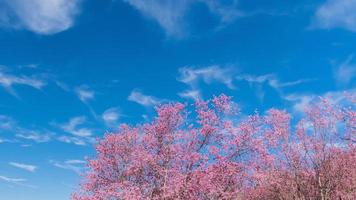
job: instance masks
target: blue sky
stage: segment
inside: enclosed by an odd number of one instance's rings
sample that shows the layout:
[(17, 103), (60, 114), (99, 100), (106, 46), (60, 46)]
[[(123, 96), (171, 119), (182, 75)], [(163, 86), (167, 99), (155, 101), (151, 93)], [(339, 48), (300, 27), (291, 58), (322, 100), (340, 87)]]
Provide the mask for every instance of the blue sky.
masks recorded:
[(168, 101), (192, 102), (198, 98), (208, 98), (215, 94), (224, 93), (233, 96), (245, 113), (251, 113), (257, 108), (261, 113), (270, 107), (284, 108), (297, 115), (314, 97), (321, 96), (337, 102), (344, 91), (355, 93), (356, 57), (356, 0), (302, 0), (296, 1), (274, 0), (220, 0), (178, 0), (99, 0), (1, 0), (0, 5), (0, 197), (5, 200), (57, 200), (69, 199), (69, 195), (78, 185), (86, 156), (93, 156), (93, 143), (95, 139), (112, 130), (123, 122), (131, 124), (148, 120), (154, 115), (154, 106)]

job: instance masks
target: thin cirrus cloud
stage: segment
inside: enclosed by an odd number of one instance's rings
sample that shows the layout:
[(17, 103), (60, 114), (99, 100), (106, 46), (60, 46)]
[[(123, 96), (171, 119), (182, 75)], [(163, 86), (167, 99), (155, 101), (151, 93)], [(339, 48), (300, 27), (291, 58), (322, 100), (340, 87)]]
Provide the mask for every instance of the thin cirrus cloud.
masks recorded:
[(94, 118), (98, 119), (98, 117), (95, 111), (91, 105), (90, 105), (89, 101), (95, 99), (95, 92), (92, 90), (86, 85), (82, 85), (80, 86), (75, 88), (74, 91), (77, 96), (81, 102), (83, 102), (88, 108), (90, 112), (93, 116)]
[(71, 134), (78, 137), (88, 137), (92, 135), (92, 130), (87, 128), (82, 128), (78, 127), (86, 123), (86, 117), (82, 116), (78, 116), (80, 117), (74, 117), (69, 120), (69, 122), (59, 126), (63, 129), (62, 130)]
[(183, 29), (184, 24), (183, 23), (183, 15), (186, 11), (190, 2), (189, 0), (174, 1), (170, 0), (166, 1), (156, 0), (152, 1), (136, 0), (123, 0), (128, 3), (139, 11), (145, 16), (150, 19), (155, 20), (165, 31), (167, 35), (172, 36), (180, 36), (184, 34)]
[(268, 74), (257, 76), (255, 76), (247, 74), (241, 74), (236, 76), (236, 79), (241, 81), (245, 81), (251, 84), (261, 84), (266, 82), (268, 85), (277, 90), (280, 90), (281, 88), (293, 86), (312, 81), (315, 81), (315, 79), (299, 79), (297, 80), (284, 82), (280, 81), (278, 77), (274, 74)]
[(0, 138), (0, 144), (3, 143), (9, 143), (14, 142), (12, 140)]
[(50, 163), (54, 166), (58, 168), (59, 168), (72, 171), (76, 173), (77, 174), (81, 174), (83, 169), (86, 162), (82, 160), (67, 160), (62, 162), (54, 160), (50, 160)]
[(236, 69), (227, 67), (221, 67), (217, 65), (212, 65), (212, 66), (196, 68), (197, 67), (183, 67), (179, 69), (179, 75), (177, 79), (179, 81), (186, 84), (190, 88), (177, 94), (183, 98), (187, 98), (196, 100), (201, 98), (202, 93), (199, 87), (199, 83), (202, 82), (206, 84), (210, 84), (214, 82), (219, 83), (224, 85), (230, 89), (236, 89), (235, 82), (238, 81), (243, 81), (247, 82), (252, 86), (256, 86), (256, 95), (262, 100), (264, 96), (264, 92), (261, 87), (264, 82), (279, 92), (282, 92), (283, 88), (297, 85), (313, 81), (316, 79), (300, 79), (291, 81), (283, 82), (279, 79), (277, 75), (273, 74), (266, 74), (257, 76), (248, 74), (244, 74), (240, 73)]
[(65, 132), (72, 134), (70, 135), (58, 135), (46, 129), (29, 129), (25, 127), (20, 126), (15, 120), (8, 116), (0, 115), (0, 121), (3, 123), (0, 123), (0, 133), (13, 133), (16, 139), (12, 138), (8, 138), (0, 139), (0, 143), (3, 142), (26, 142), (31, 141), (37, 143), (42, 143), (49, 142), (55, 139), (61, 142), (84, 146), (88, 143), (94, 143), (94, 138), (90, 137), (93, 133), (92, 129), (81, 127), (87, 122), (85, 116), (75, 117), (71, 118), (67, 123), (61, 124), (52, 124), (61, 129)]
[(93, 143), (95, 139), (91, 137), (93, 134), (93, 130), (89, 128), (85, 127), (83, 127), (87, 122), (87, 120), (85, 116), (80, 116), (69, 119), (68, 123), (60, 124), (53, 123), (53, 125), (58, 127), (63, 131), (68, 133), (72, 135), (62, 135), (56, 138), (58, 141), (70, 144), (76, 144), (74, 145), (84, 146), (88, 143)]
[(11, 183), (20, 183), (25, 182), (28, 180), (21, 178), (13, 178), (5, 176), (0, 175), (0, 180), (1, 180)]
[(342, 28), (351, 31), (356, 32), (356, 0), (328, 0), (317, 8), (312, 24), (312, 27), (324, 29), (338, 28)]
[(31, 140), (38, 143), (42, 143), (50, 141), (53, 134), (52, 133), (48, 133), (42, 132), (35, 130), (29, 130), (21, 129), (19, 133), (16, 134), (16, 137), (21, 139), (30, 140)]
[(313, 103), (313, 101), (318, 99), (321, 98), (328, 100), (330, 103), (335, 104), (339, 104), (339, 105), (343, 103), (345, 99), (348, 99), (351, 93), (352, 98), (355, 98), (353, 94), (355, 94), (356, 90), (354, 89), (349, 89), (351, 90), (339, 91), (329, 91), (319, 95), (313, 94), (302, 94), (298, 93), (290, 94), (283, 96), (283, 98), (291, 103), (292, 103), (292, 110), (295, 112), (299, 113), (303, 113), (307, 107), (308, 106)]
[(282, 97), (283, 95), (283, 88), (290, 87), (306, 83), (317, 80), (315, 79), (300, 79), (291, 81), (287, 81), (285, 82), (281, 81), (277, 75), (273, 74), (267, 74), (256, 76), (248, 74), (240, 74), (235, 77), (237, 81), (244, 81), (248, 83), (249, 83), (250, 87), (256, 88), (255, 89), (255, 94), (260, 101), (263, 101), (265, 96), (265, 89), (264, 91), (262, 85), (266, 83), (267, 84), (272, 88), (278, 92)]
[(224, 84), (227, 88), (231, 89), (235, 89), (235, 85), (233, 84), (234, 78), (234, 70), (231, 68), (224, 68), (217, 65), (211, 65), (213, 66), (201, 67), (200, 68), (194, 67), (183, 67), (179, 69), (179, 75), (177, 80), (185, 84), (189, 87), (188, 89), (178, 93), (179, 97), (196, 100), (203, 98), (199, 86), (199, 82), (203, 82), (206, 84), (210, 84), (214, 82)]
[(36, 186), (27, 184), (27, 179), (21, 178), (14, 178), (6, 176), (0, 175), (0, 181), (2, 181), (13, 184), (27, 187), (34, 189), (35, 189), (39, 188)]
[(47, 83), (45, 80), (38, 76), (14, 75), (16, 74), (14, 74), (10, 73), (8, 69), (4, 66), (0, 66), (0, 86), (2, 87), (11, 94), (15, 96), (18, 96), (15, 91), (13, 87), (16, 85), (21, 85), (31, 87), (35, 89), (40, 89), (46, 85)]
[(114, 107), (112, 108), (110, 108), (104, 111), (103, 115), (102, 113), (102, 118), (106, 125), (109, 126), (116, 126), (120, 117), (120, 112), (118, 108)]
[(233, 83), (234, 78), (233, 75), (233, 70), (230, 68), (223, 68), (219, 66), (215, 65), (200, 68), (192, 67), (183, 67), (179, 69), (179, 76), (177, 80), (190, 86), (193, 88), (196, 87), (199, 81), (202, 81), (208, 84), (215, 82), (223, 83), (227, 87), (231, 89), (234, 89), (235, 87)]
[(13, 129), (14, 126), (15, 128), (16, 122), (13, 118), (12, 118), (8, 116), (4, 115), (0, 115), (0, 122), (1, 120), (0, 126), (0, 130), (9, 130)]
[(95, 97), (95, 92), (89, 89), (89, 87), (82, 85), (84, 86), (82, 86), (75, 88), (75, 92), (80, 100), (84, 103), (86, 103), (90, 100), (94, 99)]
[(76, 144), (74, 145), (84, 146), (86, 145), (86, 141), (81, 138), (69, 136), (66, 136), (62, 135), (64, 136), (59, 136), (57, 139), (58, 141), (70, 144)]
[(349, 55), (347, 59), (340, 64), (335, 71), (334, 76), (334, 77), (336, 81), (339, 85), (346, 85), (348, 84), (355, 78), (356, 74), (356, 64), (354, 61), (354, 57), (353, 55)]
[(187, 13), (191, 7), (195, 4), (201, 4), (206, 5), (210, 13), (219, 17), (221, 23), (227, 23), (239, 17), (245, 15), (237, 9), (237, 1), (235, 0), (229, 3), (225, 4), (219, 1), (209, 0), (155, 0), (151, 1), (139, 0), (123, 0), (127, 3), (142, 13), (146, 17), (157, 22), (164, 30), (168, 36), (177, 37), (182, 37), (188, 34), (187, 31), (187, 25), (188, 23), (185, 18)]
[(128, 100), (131, 101), (135, 102), (143, 106), (148, 107), (154, 106), (160, 103), (160, 100), (158, 98), (144, 94), (141, 91), (137, 90), (133, 90), (128, 97)]
[[(17, 138), (23, 140), (28, 140), (33, 141), (37, 143), (49, 142), (54, 134), (48, 130), (44, 130), (30, 129), (20, 126), (17, 122), (17, 121), (10, 117), (5, 115), (0, 115), (0, 122), (1, 120), (0, 129), (0, 133), (4, 132), (11, 133)], [(15, 141), (13, 140), (8, 140), (7, 138), (7, 141)]]
[(202, 93), (199, 88), (199, 84), (202, 80), (205, 84), (210, 84), (214, 82), (221, 83), (230, 89), (234, 89), (235, 85), (233, 83), (234, 79), (233, 75), (234, 71), (230, 68), (223, 68), (216, 65), (205, 67), (196, 68), (198, 67), (182, 67), (178, 69), (179, 75), (177, 80), (189, 86), (189, 89), (183, 91), (178, 93), (178, 97), (179, 96), (183, 98), (197, 100), (202, 98)]
[(1, 10), (0, 8), (0, 26), (13, 28), (18, 29), (25, 29), (41, 35), (49, 35), (57, 33), (64, 31), (68, 29), (74, 25), (75, 19), (79, 13), (82, 0), (5, 0), (0, 3)]
[(34, 172), (36, 171), (38, 167), (33, 165), (26, 164), (15, 162), (10, 162), (9, 165), (10, 165), (17, 168), (25, 170), (30, 172)]
[(202, 98), (201, 96), (201, 92), (199, 90), (195, 89), (189, 89), (191, 90), (186, 90), (182, 92), (179, 92), (178, 95), (183, 98), (189, 99), (198, 100)]

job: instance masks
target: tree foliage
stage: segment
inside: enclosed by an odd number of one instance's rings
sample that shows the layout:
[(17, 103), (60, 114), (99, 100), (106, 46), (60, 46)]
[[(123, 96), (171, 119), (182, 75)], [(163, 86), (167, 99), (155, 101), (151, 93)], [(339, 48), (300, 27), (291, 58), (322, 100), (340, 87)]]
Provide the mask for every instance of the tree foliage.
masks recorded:
[(243, 199), (260, 200), (265, 199), (292, 200), (309, 200), (356, 199), (356, 113), (354, 109), (354, 99), (340, 105), (335, 105), (323, 99), (307, 107), (303, 116), (298, 121), (284, 110), (271, 109), (262, 115), (257, 112), (248, 116), (243, 116), (229, 96), (221, 95), (207, 101), (198, 101), (192, 107), (179, 103), (172, 103), (157, 107), (157, 116), (152, 122), (134, 126), (122, 125), (117, 133), (108, 134), (96, 144), (96, 157), (88, 162), (88, 170), (80, 190), (73, 194), (73, 200), (165, 199)]

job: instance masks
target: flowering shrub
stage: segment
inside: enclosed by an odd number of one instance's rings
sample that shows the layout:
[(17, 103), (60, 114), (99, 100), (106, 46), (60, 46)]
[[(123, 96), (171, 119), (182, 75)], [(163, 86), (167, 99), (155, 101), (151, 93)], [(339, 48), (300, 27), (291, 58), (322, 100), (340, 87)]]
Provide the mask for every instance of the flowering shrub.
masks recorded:
[(195, 112), (189, 112), (189, 106), (179, 103), (163, 105), (157, 108), (157, 117), (150, 123), (134, 126), (122, 125), (117, 133), (108, 134), (96, 144), (96, 157), (88, 162), (88, 170), (80, 190), (73, 194), (73, 200), (161, 199), (290, 199), (307, 200), (356, 199), (356, 116), (353, 103), (349, 106), (333, 105), (325, 100), (306, 108), (305, 117), (291, 127), (291, 115), (283, 110), (272, 109), (261, 116), (258, 112), (244, 118), (229, 96), (221, 95), (210, 100), (195, 102)]

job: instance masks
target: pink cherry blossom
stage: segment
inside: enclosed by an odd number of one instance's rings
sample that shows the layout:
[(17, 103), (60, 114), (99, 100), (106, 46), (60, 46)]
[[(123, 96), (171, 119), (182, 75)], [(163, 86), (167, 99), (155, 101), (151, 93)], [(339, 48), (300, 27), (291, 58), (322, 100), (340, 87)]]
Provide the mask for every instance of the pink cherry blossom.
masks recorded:
[(157, 107), (157, 116), (152, 122), (134, 126), (122, 125), (117, 132), (105, 135), (96, 146), (96, 156), (88, 162), (88, 168), (80, 189), (72, 195), (72, 199), (77, 200), (160, 199), (185, 199), (207, 200), (214, 199), (238, 199), (263, 200), (267, 199), (300, 200), (331, 200), (336, 199), (349, 200), (356, 199), (356, 119), (354, 102), (346, 106), (333, 104), (323, 99), (306, 108), (304, 118), (295, 118), (285, 110), (269, 109), (263, 116), (257, 112), (244, 118), (237, 110), (237, 106), (229, 96), (221, 95), (210, 100), (196, 102), (193, 108), (182, 103), (168, 104)]

